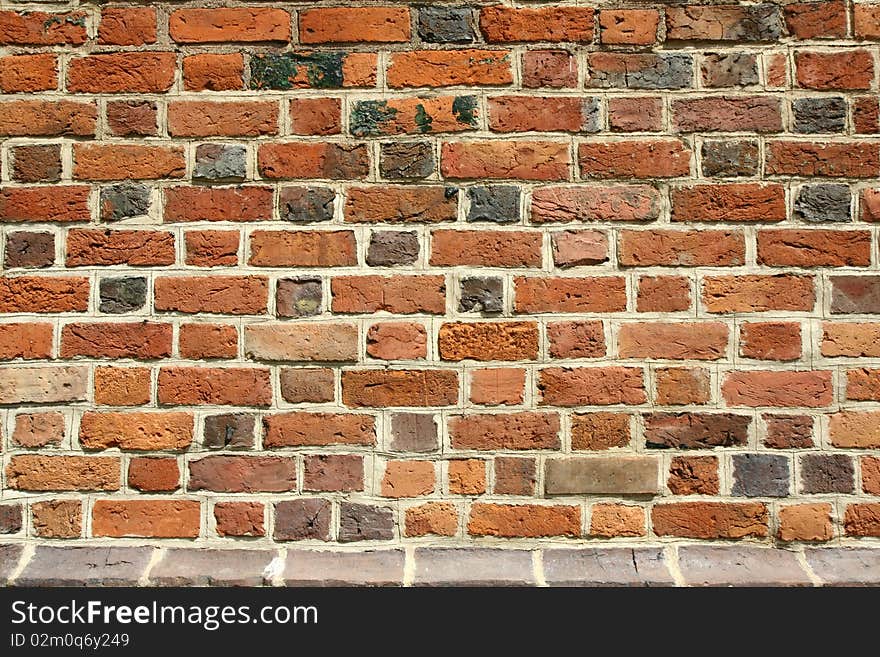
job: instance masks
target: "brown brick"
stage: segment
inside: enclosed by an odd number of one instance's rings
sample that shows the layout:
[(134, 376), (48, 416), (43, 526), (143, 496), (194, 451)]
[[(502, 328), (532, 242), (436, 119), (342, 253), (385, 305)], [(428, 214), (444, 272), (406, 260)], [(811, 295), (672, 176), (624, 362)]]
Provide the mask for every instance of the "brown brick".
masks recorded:
[(724, 538), (765, 537), (769, 532), (767, 507), (762, 503), (757, 502), (741, 503), (704, 502), (679, 502), (677, 503), (655, 505), (652, 510), (652, 523), (655, 533), (661, 536), (673, 536), (687, 538), (714, 539)]

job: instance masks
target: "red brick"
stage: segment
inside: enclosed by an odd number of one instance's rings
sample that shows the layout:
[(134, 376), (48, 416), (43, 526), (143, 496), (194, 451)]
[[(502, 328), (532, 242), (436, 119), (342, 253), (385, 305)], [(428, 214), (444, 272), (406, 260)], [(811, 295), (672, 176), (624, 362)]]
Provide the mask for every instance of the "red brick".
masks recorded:
[(137, 406), (149, 404), (151, 397), (151, 374), (149, 368), (137, 367), (120, 367), (109, 366), (95, 368), (94, 385), (95, 403), (99, 405), (118, 406)]
[(553, 358), (598, 358), (606, 355), (605, 332), (603, 322), (598, 320), (577, 320), (573, 321), (548, 322), (546, 329), (549, 355)]
[(106, 117), (109, 133), (115, 136), (153, 136), (158, 134), (158, 111), (157, 104), (152, 101), (143, 101), (134, 100), (130, 101), (108, 101), (106, 107)]
[(184, 232), (186, 252), (185, 261), (187, 265), (204, 267), (235, 266), (238, 262), (239, 239), (241, 235), (236, 231), (214, 230), (194, 230)]
[(149, 458), (139, 457), (130, 459), (128, 471), (128, 486), (146, 492), (167, 492), (176, 490), (180, 484), (180, 469), (176, 458)]
[(433, 462), (427, 461), (416, 461), (389, 461), (386, 465), (385, 472), (381, 484), (381, 495), (385, 497), (400, 498), (418, 497), (431, 494), (435, 487), (435, 474)]
[(176, 146), (169, 147), (148, 145), (125, 145), (106, 143), (99, 144), (75, 144), (74, 149), (74, 178), (84, 180), (116, 180), (141, 179), (182, 178), (185, 173), (186, 166), (182, 147)]
[(86, 24), (87, 14), (80, 12), (50, 13), (35, 11), (19, 12), (6, 10), (0, 12), (0, 45), (13, 46), (81, 45), (87, 41)]
[(167, 276), (157, 278), (154, 283), (155, 307), (157, 311), (174, 311), (186, 313), (253, 314), (265, 314), (267, 310), (268, 296), (268, 282), (265, 277), (251, 276), (219, 276), (207, 277)]
[(407, 508), (405, 514), (405, 536), (414, 537), (430, 535), (447, 536), (455, 536), (458, 526), (458, 516), (454, 504), (443, 502), (429, 502), (421, 505)]
[(754, 359), (785, 361), (797, 360), (801, 357), (802, 347), (801, 328), (800, 324), (787, 322), (748, 322), (742, 324), (740, 329), (739, 348), (740, 356)]
[(662, 130), (663, 106), (663, 98), (653, 97), (640, 97), (626, 96), (609, 98), (607, 102), (608, 117), (610, 129), (615, 132), (657, 132)]
[(571, 446), (573, 450), (582, 450), (599, 451), (611, 449), (617, 447), (626, 447), (631, 441), (630, 416), (626, 414), (606, 412), (593, 412), (582, 414), (572, 414), (571, 419)]
[(626, 309), (626, 282), (623, 277), (581, 277), (580, 278), (566, 277), (518, 277), (514, 278), (515, 288), (515, 313), (578, 312), (618, 312)]
[(73, 358), (79, 356), (94, 358), (135, 358), (145, 360), (167, 357), (171, 355), (172, 325), (164, 323), (153, 323), (144, 321), (135, 323), (104, 322), (76, 323), (66, 324), (61, 331), (61, 347), (60, 354), (62, 358)]
[(691, 303), (691, 283), (687, 278), (678, 276), (640, 276), (638, 280), (638, 287), (636, 305), (638, 312), (672, 312), (689, 310)]
[(829, 415), (828, 430), (828, 435), (833, 446), (838, 448), (873, 449), (880, 447), (880, 415), (875, 411), (840, 411)]
[(594, 9), (587, 7), (560, 6), (533, 8), (522, 8), (497, 5), (482, 8), (480, 12), (480, 28), (488, 43), (531, 42), (566, 42), (589, 43), (593, 40), (594, 30)]
[(164, 367), (159, 370), (158, 383), (158, 403), (168, 405), (206, 405), (270, 406), (272, 398), (272, 393), (269, 370), (258, 368), (240, 368)]
[(455, 361), (470, 359), (479, 361), (502, 360), (535, 360), (538, 354), (538, 327), (536, 323), (528, 322), (489, 322), (471, 323), (457, 322), (443, 324), (438, 331), (438, 346), (441, 359)]
[(425, 370), (374, 370), (350, 370), (342, 372), (342, 398), (345, 405), (352, 408), (367, 407), (381, 408), (399, 406), (414, 406), (425, 407), (454, 405), (458, 399), (459, 380), (457, 372), (450, 370), (429, 369)]
[[(828, 2), (815, 2), (790, 4), (785, 7), (785, 13), (786, 23), (789, 31), (796, 39), (837, 38), (845, 38), (847, 34), (847, 15), (846, 4), (841, 0), (835, 0)], [(858, 9), (856, 9), (856, 16), (858, 16)]]
[(67, 456), (53, 456), (37, 454), (19, 454), (11, 457), (5, 469), (5, 482), (8, 489), (32, 491), (113, 491), (120, 489), (120, 459), (115, 457)]
[(193, 416), (188, 412), (95, 412), (87, 411), (82, 417), (79, 429), (79, 442), (85, 449), (105, 449), (117, 447), (124, 450), (145, 451), (170, 450), (184, 450), (191, 444), (193, 439)]
[(820, 407), (832, 405), (833, 393), (831, 371), (816, 371), (744, 371), (728, 373), (724, 376), (721, 389), (725, 402), (730, 406), (761, 407)]
[(745, 239), (742, 231), (734, 230), (721, 231), (717, 230), (696, 231), (656, 230), (620, 230), (619, 235), (618, 256), (621, 266), (674, 266), (678, 267), (713, 266), (736, 266), (745, 264)]
[(505, 368), (494, 368), (476, 369), (471, 372), (469, 398), (472, 403), (482, 405), (518, 405), (523, 403), (523, 392), (526, 381), (526, 370), (519, 368), (507, 367)]
[(676, 140), (656, 140), (650, 141), (622, 140), (618, 141), (584, 142), (578, 146), (578, 158), (580, 174), (583, 178), (611, 179), (616, 178), (669, 178), (689, 175), (691, 153), (682, 141)]
[(56, 90), (58, 85), (57, 62), (56, 55), (47, 53), (41, 54), (25, 54), (0, 57), (0, 93), (17, 93)]
[(618, 349), (621, 358), (694, 360), (717, 360), (726, 356), (729, 331), (727, 325), (719, 322), (678, 322), (674, 323), (652, 322), (622, 323), (618, 335)]
[(265, 535), (264, 514), (265, 516), (264, 504), (257, 502), (219, 502), (214, 505), (214, 515), (218, 536), (240, 536), (257, 537)]
[(87, 266), (103, 266), (124, 264), (131, 266), (152, 266), (171, 265), (176, 261), (174, 233), (154, 230), (126, 230), (114, 231), (107, 229), (73, 229), (68, 232), (66, 248), (66, 263), (68, 267)]
[(424, 276), (336, 276), (331, 280), (332, 302), (332, 310), (336, 313), (374, 313), (378, 311), (386, 311), (397, 314), (427, 313), (434, 314), (441, 314), (445, 313), (446, 293), (445, 280), (443, 276)]
[(187, 359), (235, 359), (238, 353), (238, 333), (235, 326), (224, 324), (181, 324), (178, 335), (180, 357)]
[(671, 189), (670, 199), (672, 207), (670, 219), (674, 222), (768, 222), (783, 221), (786, 217), (784, 186), (777, 184), (736, 183), (732, 184), (706, 184)]
[(12, 360), (17, 358), (28, 359), (46, 359), (51, 358), (53, 351), (53, 325), (46, 323), (5, 323), (0, 325), (0, 360)]
[(264, 416), (264, 444), (267, 448), (311, 446), (322, 446), (339, 444), (360, 445), (374, 445), (376, 441), (374, 417), (364, 414), (347, 414), (293, 412), (282, 414)]
[(709, 402), (711, 394), (709, 373), (706, 369), (698, 368), (657, 368), (655, 372), (655, 381), (656, 393), (654, 401), (660, 405), (676, 405), (705, 404)]
[(659, 12), (654, 9), (601, 9), (599, 16), (601, 34), (600, 39), (603, 44), (626, 45), (651, 45), (657, 40), (657, 30), (659, 22)]
[(860, 322), (824, 322), (822, 326), (823, 333), (820, 345), (822, 355), (828, 357), (842, 356), (857, 357), (880, 357), (880, 323)]
[(617, 185), (612, 187), (596, 186), (543, 187), (533, 190), (530, 222), (538, 224), (553, 222), (592, 221), (620, 221), (633, 222), (655, 220), (660, 214), (660, 197), (656, 188), (646, 185)]
[(759, 502), (729, 503), (700, 501), (655, 505), (651, 513), (654, 532), (660, 536), (673, 536), (687, 538), (714, 539), (735, 539), (747, 537), (765, 537), (769, 534), (767, 506)]
[(708, 276), (703, 279), (702, 301), (708, 311), (714, 313), (761, 312), (772, 310), (795, 311), (809, 311), (813, 309), (815, 302), (814, 278), (810, 276), (791, 274), (774, 275)]
[(431, 232), (431, 250), (429, 265), (437, 267), (450, 267), (455, 266), (536, 268), (542, 265), (542, 236), (540, 232), (514, 231), (494, 231), (485, 229), (464, 231), (458, 230), (436, 230)]
[(856, 504), (849, 504), (846, 508), (844, 519), (844, 528), (847, 536), (866, 537), (880, 537), (880, 503), (858, 503)]
[(265, 231), (261, 230), (252, 232), (250, 239), (250, 253), (249, 264), (256, 266), (282, 267), (340, 267), (357, 265), (356, 242), (354, 232), (349, 230), (329, 231)]
[(832, 505), (825, 503), (818, 503), (814, 504), (807, 504), (787, 505), (779, 509), (779, 527), (777, 535), (781, 541), (826, 541), (834, 538), (834, 530), (831, 518)]
[(876, 401), (880, 400), (880, 370), (865, 368), (846, 370), (846, 398), (851, 400), (868, 401)]
[(571, 88), (577, 86), (577, 62), (570, 52), (563, 50), (528, 50), (522, 54), (522, 83), (525, 88)]
[(178, 186), (165, 189), (164, 222), (215, 221), (268, 221), (272, 219), (273, 207), (273, 190), (268, 187), (252, 187), (248, 186), (230, 187), (198, 187)]
[(52, 136), (94, 137), (96, 129), (97, 107), (95, 103), (79, 102), (63, 100), (13, 100), (0, 103), (0, 137), (35, 136), (45, 137)]
[(212, 53), (202, 53), (187, 56), (183, 58), (183, 81), (185, 89), (191, 91), (220, 91), (241, 90), (243, 86), (244, 64), (243, 55), (239, 53), (218, 54)]
[(769, 230), (759, 231), (757, 235), (757, 263), (772, 266), (817, 267), (869, 266), (871, 259), (871, 236), (869, 231), (806, 229), (802, 230)]
[(228, 493), (281, 492), (295, 491), (297, 483), (297, 465), (295, 457), (223, 455), (213, 455), (189, 461), (189, 475), (187, 485), (189, 491), (203, 490)]
[(861, 142), (827, 142), (821, 143), (797, 141), (772, 141), (767, 144), (765, 170), (767, 175), (811, 177), (812, 176), (858, 178), (875, 178), (880, 175), (880, 144)]
[(810, 89), (828, 90), (871, 89), (875, 75), (873, 58), (869, 50), (853, 50), (845, 51), (839, 49), (835, 52), (801, 51), (795, 53), (796, 79), (799, 86)]
[(777, 98), (761, 96), (741, 96), (721, 97), (713, 97), (677, 99), (673, 100), (671, 106), (673, 129), (677, 132), (742, 132), (773, 133), (782, 131), (781, 103)]
[(67, 87), (70, 92), (77, 93), (158, 93), (168, 91), (174, 82), (176, 63), (176, 54), (169, 52), (121, 52), (95, 54), (73, 58), (69, 63), (67, 73)]
[(308, 491), (332, 491), (349, 492), (362, 491), (364, 487), (364, 457), (356, 454), (345, 454), (341, 455), (334, 454), (320, 455), (304, 455), (303, 490)]
[(513, 82), (512, 69), (512, 55), (510, 51), (501, 50), (460, 49), (462, 50), (422, 50), (394, 53), (390, 54), (387, 72), (387, 81), (389, 88), (465, 86), (489, 86), (508, 85)]
[(485, 141), (447, 142), (442, 145), (441, 158), (441, 174), (447, 179), (509, 179), (532, 180), (565, 180), (569, 179), (570, 153), (567, 144), (547, 141)]
[(199, 535), (201, 514), (200, 501), (179, 499), (168, 500), (148, 499), (130, 500), (100, 499), (95, 501), (92, 512), (92, 534), (96, 537), (124, 537), (169, 538), (194, 538)]
[(645, 526), (645, 512), (642, 507), (620, 504), (595, 504), (591, 510), (590, 535), (607, 538), (645, 536)]
[(618, 404), (643, 404), (646, 400), (642, 368), (610, 366), (608, 367), (576, 368), (546, 368), (539, 371), (537, 387), (541, 395), (541, 404), (557, 406), (611, 405)]
[(89, 298), (89, 279), (81, 277), (19, 276), (15, 277), (0, 277), (0, 313), (43, 313), (66, 312), (83, 312), (87, 310)]
[(299, 12), (299, 38), (301, 43), (311, 44), (326, 43), (384, 43), (407, 42), (411, 39), (410, 13), (408, 8), (394, 7), (337, 7), (308, 9)]
[(366, 353), (371, 357), (388, 360), (410, 360), (423, 359), (427, 357), (427, 333), (423, 324), (408, 322), (383, 322), (371, 325), (367, 333)]
[(210, 137), (215, 136), (238, 137), (253, 137), (278, 134), (278, 102), (250, 101), (210, 102), (194, 101), (173, 101), (168, 104), (167, 113), (168, 133), (174, 137)]
[(503, 133), (536, 131), (541, 132), (577, 132), (591, 127), (590, 109), (592, 105), (589, 100), (575, 97), (507, 96), (496, 96), (488, 99), (488, 117), (490, 130)]
[(447, 193), (447, 188), (439, 185), (404, 186), (394, 185), (384, 185), (380, 187), (348, 187), (344, 210), (344, 220), (350, 223), (431, 223), (455, 220), (457, 216), (458, 200), (458, 193)]
[(862, 39), (876, 40), (880, 40), (880, 4), (855, 4), (853, 7), (853, 24), (855, 36)]
[(559, 416), (553, 413), (527, 411), (518, 413), (476, 414), (450, 417), (448, 423), (449, 432), (452, 448), (464, 450), (513, 450), (558, 449), (560, 445), (559, 431), (561, 426)]
[(258, 151), (258, 168), (261, 176), (270, 179), (320, 179), (327, 178), (344, 180), (365, 178), (369, 172), (369, 156), (365, 144), (349, 145), (314, 142), (288, 142), (280, 143), (261, 144)]
[(157, 26), (156, 9), (147, 7), (132, 7), (128, 8), (116, 7), (102, 8), (98, 34), (98, 43), (102, 45), (113, 45), (136, 46), (155, 43)]
[(576, 506), (550, 506), (531, 504), (508, 505), (498, 504), (475, 503), (471, 508), (467, 529), (470, 535), (475, 536), (519, 537), (534, 538), (552, 536), (562, 536), (575, 537), (580, 535), (581, 529), (580, 509)]
[(92, 216), (88, 206), (90, 191), (88, 186), (76, 186), (60, 185), (58, 186), (26, 187), (9, 187), (0, 189), (0, 223), (17, 223), (22, 222), (45, 223), (88, 222)]
[(560, 232), (556, 232), (551, 235), (554, 266), (562, 268), (599, 264), (608, 260), (608, 237), (605, 232), (591, 230), (569, 230)]
[(226, 7), (213, 9), (204, 8), (182, 9), (173, 11), (169, 18), (169, 33), (172, 39), (179, 43), (265, 42), (287, 42), (290, 38), (290, 15), (283, 9), (264, 7)]
[(303, 98), (289, 100), (290, 133), (296, 135), (326, 135), (337, 134), (341, 132), (341, 98)]

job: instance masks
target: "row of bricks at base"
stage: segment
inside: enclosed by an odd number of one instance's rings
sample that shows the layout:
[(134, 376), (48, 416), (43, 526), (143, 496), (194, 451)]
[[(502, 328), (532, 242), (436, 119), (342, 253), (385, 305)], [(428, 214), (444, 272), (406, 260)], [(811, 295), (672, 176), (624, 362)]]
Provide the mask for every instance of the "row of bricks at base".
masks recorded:
[(26, 551), (21, 543), (0, 544), (0, 585), (27, 586), (249, 586), (269, 585), (304, 586), (389, 586), (412, 585), (443, 586), (797, 586), (862, 586), (879, 584), (880, 549), (863, 547), (807, 547), (801, 552), (744, 545), (677, 545), (637, 547), (591, 547), (562, 549), (551, 547), (535, 550), (479, 547), (351, 550), (279, 549), (154, 548), (150, 547), (37, 545), (33, 551)]
[[(591, 539), (665, 537), (700, 539), (766, 539), (773, 536), (781, 542), (826, 542), (841, 538), (880, 537), (880, 502), (806, 502), (770, 505), (759, 501), (703, 501), (657, 502), (650, 507), (626, 502), (596, 501), (586, 509), (581, 505), (474, 502), (465, 504), (451, 500), (424, 501), (393, 507), (382, 501), (299, 497), (275, 502), (231, 500), (208, 502), (185, 498), (115, 499), (43, 499), (26, 505), (16, 502), (0, 502), (0, 534), (23, 537), (28, 526), (33, 537), (44, 539), (75, 539), (84, 536), (83, 507), (89, 509), (88, 535), (95, 538), (252, 538), (270, 536), (275, 541), (334, 541), (346, 543), (399, 540), (403, 538), (433, 537), (437, 539), (464, 537)], [(273, 529), (268, 531), (267, 512)], [(211, 517), (203, 518), (206, 508)]]

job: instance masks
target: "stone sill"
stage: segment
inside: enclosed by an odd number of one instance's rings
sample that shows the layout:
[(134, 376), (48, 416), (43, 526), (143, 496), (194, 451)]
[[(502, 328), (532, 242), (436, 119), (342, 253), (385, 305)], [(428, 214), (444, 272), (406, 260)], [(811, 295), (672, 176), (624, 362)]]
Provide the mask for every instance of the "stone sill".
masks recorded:
[(55, 546), (0, 543), (0, 584), (12, 586), (496, 586), (880, 586), (880, 547), (847, 547), (807, 548), (797, 551), (741, 545), (670, 545), (653, 547), (561, 548), (525, 549), (417, 547), (413, 549), (346, 550), (166, 548), (119, 546)]

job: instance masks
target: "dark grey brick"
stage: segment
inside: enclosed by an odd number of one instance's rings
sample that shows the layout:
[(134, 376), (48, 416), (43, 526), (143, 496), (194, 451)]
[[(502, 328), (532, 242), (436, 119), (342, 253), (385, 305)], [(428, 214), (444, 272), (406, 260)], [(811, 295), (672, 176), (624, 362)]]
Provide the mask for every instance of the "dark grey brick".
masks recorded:
[(8, 584), (9, 577), (14, 573), (18, 565), (23, 548), (23, 544), (4, 544), (0, 545), (0, 586), (4, 586)]
[(153, 549), (148, 547), (78, 547), (62, 547), (38, 545), (34, 554), (14, 584), (20, 586), (134, 586), (145, 572), (151, 558)]
[(299, 317), (312, 316), (321, 314), (323, 293), (321, 280), (317, 278), (287, 278), (278, 280), (276, 295), (276, 314), (280, 317)]
[(523, 550), (482, 548), (416, 548), (415, 553), (415, 569), (414, 584), (421, 586), (534, 586), (536, 582), (534, 577), (531, 552)]
[(470, 201), (470, 206), (467, 217), (467, 221), (474, 222), (512, 223), (520, 220), (520, 187), (509, 185), (491, 185), (487, 186), (472, 187), (468, 189), (468, 197)]
[(806, 454), (801, 456), (799, 461), (800, 469), (801, 493), (851, 493), (855, 491), (853, 458), (844, 454)]
[(311, 186), (305, 187), (300, 186), (282, 188), (280, 194), (280, 220), (301, 223), (321, 222), (332, 220), (334, 213), (335, 191), (329, 188)]
[(851, 192), (848, 185), (836, 183), (823, 183), (812, 185), (804, 185), (798, 190), (795, 202), (793, 215), (795, 219), (811, 222), (850, 222), (850, 202)]
[(806, 561), (815, 574), (825, 585), (834, 586), (875, 586), (880, 585), (880, 548), (807, 548), (805, 552)]
[(434, 173), (435, 161), (432, 145), (427, 142), (391, 142), (381, 144), (380, 165), (380, 172), (383, 178), (396, 179), (423, 179)]
[(701, 145), (701, 156), (702, 172), (704, 176), (721, 177), (752, 176), (757, 174), (759, 170), (759, 149), (758, 142), (754, 140), (731, 141), (723, 140), (718, 141), (708, 140)]
[(590, 549), (549, 549), (543, 551), (543, 561), (544, 579), (549, 586), (643, 586), (647, 587), (666, 586), (673, 586), (675, 583), (664, 560), (662, 550), (654, 548), (594, 548)]
[(661, 89), (679, 89), (691, 87), (693, 75), (693, 60), (690, 55), (679, 53), (651, 53), (631, 57), (631, 65), (622, 70), (613, 71), (590, 69), (587, 83), (587, 87), (600, 88)]
[(11, 534), (19, 532), (22, 527), (22, 505), (15, 503), (10, 503), (6, 504), (0, 504), (0, 534)]
[(254, 432), (256, 420), (254, 416), (242, 413), (233, 413), (208, 416), (204, 419), (203, 436), (203, 445), (209, 449), (250, 449), (254, 447)]
[(430, 43), (471, 43), (477, 38), (471, 9), (466, 6), (454, 7), (432, 6), (418, 6), (418, 33), (421, 39)]
[(338, 540), (342, 542), (350, 542), (366, 540), (390, 540), (394, 538), (394, 520), (392, 510), (386, 507), (380, 507), (364, 504), (343, 502), (340, 507), (340, 524)]
[(839, 133), (844, 131), (847, 108), (846, 100), (841, 97), (825, 97), (821, 98), (800, 98), (792, 101), (792, 110), (794, 117), (794, 132), (809, 134), (824, 133)]
[[(738, 20), (724, 21), (717, 21), (717, 32), (712, 35), (711, 41), (728, 41), (751, 42), (777, 41), (784, 33), (784, 22), (782, 10), (777, 4), (767, 3), (746, 6), (720, 0), (724, 5), (732, 5), (742, 13)], [(702, 13), (702, 6), (695, 6), (667, 15), (667, 40), (682, 40), (689, 41), (704, 38), (706, 22), (712, 20)], [(719, 2), (699, 3), (700, 4), (719, 4)], [(695, 33), (693, 26), (697, 28)]]
[(151, 197), (151, 189), (146, 185), (127, 182), (113, 185), (102, 188), (100, 194), (100, 212), (102, 220), (112, 222), (145, 215), (149, 212)]
[(391, 437), (390, 450), (400, 452), (417, 452), (422, 453), (435, 451), (439, 448), (437, 424), (433, 415), (424, 413), (396, 413), (391, 416)]
[(704, 86), (713, 88), (724, 87), (746, 86), (758, 84), (759, 80), (758, 75), (757, 56), (752, 53), (733, 52), (735, 53), (709, 53), (704, 56), (701, 71)]
[(240, 145), (230, 144), (198, 144), (195, 155), (195, 165), (193, 171), (193, 179), (216, 181), (240, 181), (246, 178), (246, 148)]
[(495, 313), (503, 311), (503, 282), (501, 278), (495, 277), (471, 277), (460, 280), (460, 296), (458, 308), (460, 312), (478, 312)]
[(733, 474), (734, 480), (732, 491), (733, 496), (760, 497), (786, 497), (789, 493), (789, 473), (790, 469), (789, 460), (786, 456), (771, 454), (737, 454), (732, 457), (734, 470)]
[(602, 126), (600, 122), (601, 116), (601, 99), (597, 97), (591, 97), (583, 100), (582, 105), (582, 115), (583, 119), (581, 132), (590, 133), (598, 132), (602, 130)]
[(282, 577), (285, 586), (402, 586), (404, 574), (405, 553), (401, 550), (380, 550), (359, 552), (288, 550), (285, 566)]
[(161, 559), (151, 570), (149, 578), (154, 585), (163, 586), (257, 586), (265, 583), (264, 571), (278, 552), (274, 550), (168, 548)]
[(275, 520), (274, 539), (283, 541), (306, 540), (304, 539), (330, 540), (331, 503), (327, 500), (318, 498), (304, 498), (278, 502), (275, 506)]
[(420, 249), (417, 234), (411, 231), (373, 231), (370, 236), (366, 260), (367, 264), (371, 266), (385, 266), (408, 265), (414, 263), (418, 258)]
[(105, 313), (118, 314), (135, 311), (143, 308), (146, 303), (147, 281), (144, 277), (120, 277), (118, 278), (104, 278), (100, 280), (99, 287), (100, 304), (99, 311)]
[(795, 553), (779, 549), (738, 546), (684, 546), (679, 549), (678, 565), (684, 579), (688, 586), (811, 586), (812, 582), (798, 562)]

